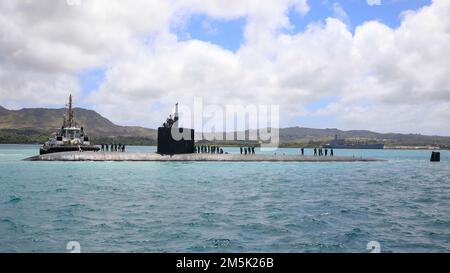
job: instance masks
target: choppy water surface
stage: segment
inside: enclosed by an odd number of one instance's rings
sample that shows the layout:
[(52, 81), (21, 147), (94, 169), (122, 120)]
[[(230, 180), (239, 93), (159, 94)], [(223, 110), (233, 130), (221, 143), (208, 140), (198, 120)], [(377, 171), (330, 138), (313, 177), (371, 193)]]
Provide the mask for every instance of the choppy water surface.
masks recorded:
[[(386, 162), (339, 163), (253, 162), (29, 162), (20, 160), (38, 153), (38, 145), (0, 145), (0, 252), (65, 252), (68, 241), (79, 241), (83, 252), (323, 252), (367, 252), (366, 246), (369, 241), (380, 241), (382, 251), (399, 252), (450, 252), (450, 155), (448, 151), (442, 151), (442, 163), (429, 163), (430, 151), (348, 150), (335, 150), (336, 155), (364, 156), (388, 159)], [(135, 151), (155, 151), (154, 147), (128, 147)], [(278, 149), (277, 154), (298, 153), (296, 149)], [(225, 148), (226, 152), (237, 152), (237, 148)]]

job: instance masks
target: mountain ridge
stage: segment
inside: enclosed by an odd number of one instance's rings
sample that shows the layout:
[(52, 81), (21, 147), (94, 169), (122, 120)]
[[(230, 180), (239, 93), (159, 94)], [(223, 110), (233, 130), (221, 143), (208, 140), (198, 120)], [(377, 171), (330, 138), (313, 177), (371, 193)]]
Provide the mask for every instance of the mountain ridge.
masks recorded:
[[(66, 112), (65, 108), (54, 109), (46, 108), (25, 108), (18, 110), (8, 110), (0, 106), (0, 129), (6, 129), (19, 130), (24, 129), (50, 133), (57, 130), (61, 127), (63, 121), (63, 117)], [(127, 136), (150, 137), (156, 137), (156, 130), (137, 126), (123, 126), (117, 125), (99, 114), (93, 110), (81, 108), (74, 108), (74, 113), (76, 122), (85, 127), (87, 133), (93, 136)]]
[[(342, 138), (357, 141), (375, 141), (382, 142), (389, 145), (430, 145), (450, 147), (450, 137), (444, 136), (431, 136), (416, 134), (379, 133), (368, 130), (350, 130), (346, 131), (335, 128), (318, 129), (296, 126), (280, 129), (280, 143), (285, 146), (300, 144), (301, 145), (326, 143), (336, 135)], [(65, 108), (54, 109), (50, 108), (25, 108), (18, 110), (9, 110), (4, 107), (0, 106), (0, 143), (14, 143), (14, 141), (19, 141), (16, 143), (40, 143), (46, 140), (50, 135), (58, 130), (62, 124), (63, 117), (66, 112)], [(105, 143), (114, 139), (132, 144), (156, 144), (157, 130), (138, 126), (123, 126), (117, 125), (93, 110), (76, 107), (74, 111), (76, 121), (81, 125), (85, 127), (86, 132), (98, 143), (104, 141)], [(202, 135), (198, 131), (196, 135)]]

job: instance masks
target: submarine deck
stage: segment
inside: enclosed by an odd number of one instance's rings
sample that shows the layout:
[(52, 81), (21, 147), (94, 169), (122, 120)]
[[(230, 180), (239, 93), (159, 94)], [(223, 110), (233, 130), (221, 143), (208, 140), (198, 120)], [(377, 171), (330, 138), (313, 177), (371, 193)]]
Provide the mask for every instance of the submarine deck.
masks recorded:
[(155, 153), (113, 152), (61, 152), (34, 156), (23, 160), (29, 161), (206, 161), (239, 162), (369, 162), (384, 161), (379, 159), (356, 157), (346, 157), (334, 156), (334, 157), (290, 155), (266, 155), (262, 154), (254, 155), (228, 154), (188, 154), (166, 155), (162, 155)]

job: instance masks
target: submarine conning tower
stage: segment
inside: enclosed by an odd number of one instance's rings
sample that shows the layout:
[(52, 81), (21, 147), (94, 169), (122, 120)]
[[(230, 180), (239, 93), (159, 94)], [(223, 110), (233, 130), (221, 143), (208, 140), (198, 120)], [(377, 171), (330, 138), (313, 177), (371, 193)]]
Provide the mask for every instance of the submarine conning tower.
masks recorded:
[(157, 146), (157, 153), (164, 155), (185, 154), (194, 153), (194, 141), (195, 143), (194, 134), (194, 130), (186, 128), (179, 128), (178, 125), (179, 116), (178, 113), (178, 102), (175, 106), (175, 112), (173, 118), (170, 114), (165, 123), (163, 123), (162, 127), (158, 127)]

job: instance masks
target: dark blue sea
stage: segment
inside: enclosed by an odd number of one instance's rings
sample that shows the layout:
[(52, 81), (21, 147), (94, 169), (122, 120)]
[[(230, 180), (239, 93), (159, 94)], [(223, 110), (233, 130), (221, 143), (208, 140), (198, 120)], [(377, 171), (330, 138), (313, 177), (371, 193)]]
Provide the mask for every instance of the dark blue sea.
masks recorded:
[[(431, 151), (363, 150), (335, 150), (336, 155), (373, 157), (388, 160), (384, 162), (340, 163), (238, 162), (29, 162), (20, 160), (38, 153), (38, 145), (0, 145), (0, 252), (67, 252), (66, 247), (69, 241), (80, 242), (82, 252), (367, 252), (367, 243), (374, 240), (380, 244), (382, 252), (450, 252), (450, 151), (442, 151), (442, 163), (429, 163)], [(154, 151), (156, 147), (128, 147), (134, 151)], [(278, 149), (277, 154), (299, 153), (297, 149)], [(234, 148), (224, 148), (230, 154), (238, 151)]]

